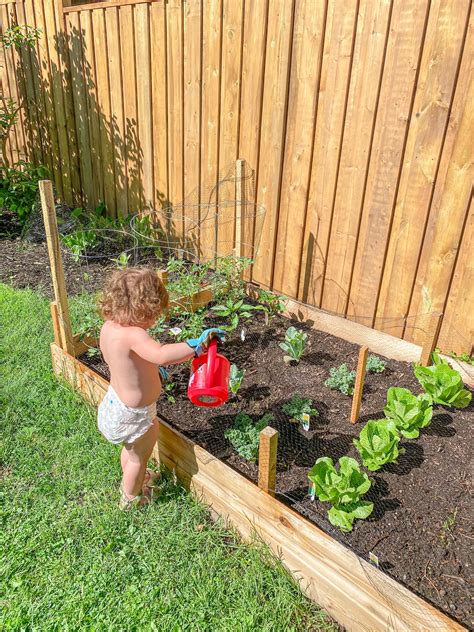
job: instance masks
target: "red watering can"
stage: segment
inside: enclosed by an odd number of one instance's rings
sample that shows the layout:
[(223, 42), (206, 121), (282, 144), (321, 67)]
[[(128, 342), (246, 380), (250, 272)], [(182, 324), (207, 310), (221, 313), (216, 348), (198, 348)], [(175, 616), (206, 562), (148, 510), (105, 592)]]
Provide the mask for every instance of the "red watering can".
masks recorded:
[(188, 386), (188, 397), (192, 403), (199, 406), (212, 407), (220, 406), (228, 400), (228, 385), (230, 366), (229, 361), (223, 356), (217, 353), (217, 339), (213, 339), (209, 345), (208, 352), (194, 359), (192, 362), (191, 374)]

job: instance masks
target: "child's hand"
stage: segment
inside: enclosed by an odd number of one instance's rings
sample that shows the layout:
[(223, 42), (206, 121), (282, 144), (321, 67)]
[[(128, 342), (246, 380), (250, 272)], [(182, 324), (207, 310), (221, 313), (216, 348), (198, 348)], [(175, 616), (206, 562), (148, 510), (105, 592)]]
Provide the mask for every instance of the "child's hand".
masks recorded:
[(225, 338), (225, 331), (221, 329), (217, 328), (211, 328), (204, 331), (198, 338), (186, 340), (186, 343), (194, 350), (196, 355), (198, 356), (207, 351), (209, 344), (213, 338), (218, 337), (220, 341), (224, 342)]

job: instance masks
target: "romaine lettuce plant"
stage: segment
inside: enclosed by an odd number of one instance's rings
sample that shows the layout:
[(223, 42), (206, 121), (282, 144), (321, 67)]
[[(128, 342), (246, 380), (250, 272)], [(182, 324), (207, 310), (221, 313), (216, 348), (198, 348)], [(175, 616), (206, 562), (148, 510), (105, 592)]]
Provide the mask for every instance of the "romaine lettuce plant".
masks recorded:
[(353, 441), (355, 446), (362, 458), (363, 464), (371, 471), (379, 470), (382, 466), (388, 463), (396, 463), (399, 454), (403, 453), (404, 449), (399, 447), (400, 437), (394, 423), (386, 419), (370, 420), (362, 429), (358, 438)]
[(229, 380), (229, 387), (231, 391), (234, 395), (237, 393), (241, 386), (245, 373), (245, 369), (240, 369), (234, 364), (230, 365)]
[(424, 367), (417, 365), (414, 370), (416, 377), (427, 394), (431, 396), (433, 402), (445, 406), (457, 408), (466, 408), (471, 401), (472, 395), (469, 391), (463, 388), (463, 382), (460, 373), (454, 369), (444, 360), (440, 359), (438, 353), (433, 353), (433, 358), (434, 364), (428, 367)]
[(404, 436), (408, 438), (418, 438), (420, 429), (427, 426), (431, 421), (433, 412), (431, 396), (424, 394), (416, 396), (407, 389), (398, 387), (390, 387), (387, 392), (387, 403), (384, 409), (385, 416), (392, 421), (399, 432)]
[(303, 398), (295, 394), (290, 401), (282, 406), (282, 410), (292, 418), (296, 420), (300, 423), (305, 423), (305, 415), (312, 416), (319, 416), (318, 410), (312, 407), (312, 399)]
[(328, 517), (331, 523), (345, 532), (352, 531), (354, 519), (366, 519), (373, 512), (373, 503), (360, 499), (371, 488), (371, 481), (366, 473), (360, 471), (360, 467), (356, 460), (350, 457), (344, 456), (339, 459), (339, 470), (336, 469), (331, 458), (327, 457), (320, 457), (308, 474), (309, 479), (314, 485), (316, 494), (321, 502), (331, 502), (332, 506), (328, 513)]
[(230, 442), (238, 454), (245, 459), (249, 461), (256, 461), (259, 448), (259, 434), (268, 424), (273, 418), (272, 414), (267, 413), (258, 421), (255, 424), (250, 417), (244, 413), (239, 413), (235, 419), (234, 426), (225, 431), (224, 435)]
[(285, 352), (284, 360), (288, 362), (292, 361), (299, 362), (304, 352), (307, 338), (307, 334), (306, 333), (292, 326), (287, 329), (285, 335), (285, 342), (279, 344), (280, 348)]

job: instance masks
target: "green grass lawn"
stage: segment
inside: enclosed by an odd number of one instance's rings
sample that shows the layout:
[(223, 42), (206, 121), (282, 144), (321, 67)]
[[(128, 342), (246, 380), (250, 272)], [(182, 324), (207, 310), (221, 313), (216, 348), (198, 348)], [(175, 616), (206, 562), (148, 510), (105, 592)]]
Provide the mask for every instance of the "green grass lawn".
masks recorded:
[[(103, 440), (96, 429), (94, 411), (51, 375), (49, 348), (52, 332), (47, 301), (32, 291), (18, 291), (0, 284), (2, 365), (0, 472), (1, 557), (0, 584), (0, 630), (158, 630), (166, 632), (200, 630), (275, 631), (336, 629), (323, 613), (302, 596), (293, 580), (262, 546), (241, 544), (232, 531), (211, 522), (205, 509), (180, 488), (167, 483), (161, 498), (144, 511), (124, 513), (118, 509), (119, 449)], [(72, 303), (72, 311), (78, 313), (78, 304)]]

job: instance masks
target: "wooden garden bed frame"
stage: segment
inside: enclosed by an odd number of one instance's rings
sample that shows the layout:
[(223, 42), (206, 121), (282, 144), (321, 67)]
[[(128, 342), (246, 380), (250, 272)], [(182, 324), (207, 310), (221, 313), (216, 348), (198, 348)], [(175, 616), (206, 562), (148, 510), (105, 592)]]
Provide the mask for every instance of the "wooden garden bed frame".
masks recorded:
[[(272, 493), (276, 468), (276, 442), (278, 433), (270, 428), (263, 429), (261, 436), (258, 486), (186, 437), (163, 419), (159, 419), (159, 434), (154, 456), (158, 462), (176, 474), (179, 480), (215, 513), (233, 526), (245, 540), (257, 537), (266, 543), (299, 582), (301, 590), (350, 631), (452, 631), (465, 629), (424, 600), (332, 538), (316, 526), (275, 498)], [(67, 297), (60, 252), (52, 187), (50, 181), (43, 181), (40, 187), (54, 290), (56, 300), (51, 305), (55, 341), (50, 345), (54, 374), (63, 379), (91, 405), (98, 406), (109, 385), (108, 381), (94, 372), (77, 358), (89, 346), (97, 344), (94, 339), (82, 340), (72, 334), (68, 312)], [(290, 299), (286, 304), (286, 316), (354, 343), (368, 346), (372, 351), (397, 360), (417, 361), (434, 345), (432, 337), (424, 348), (330, 314)], [(466, 364), (454, 362), (468, 384), (473, 385), (473, 376)], [(249, 285), (250, 296), (255, 289)]]

